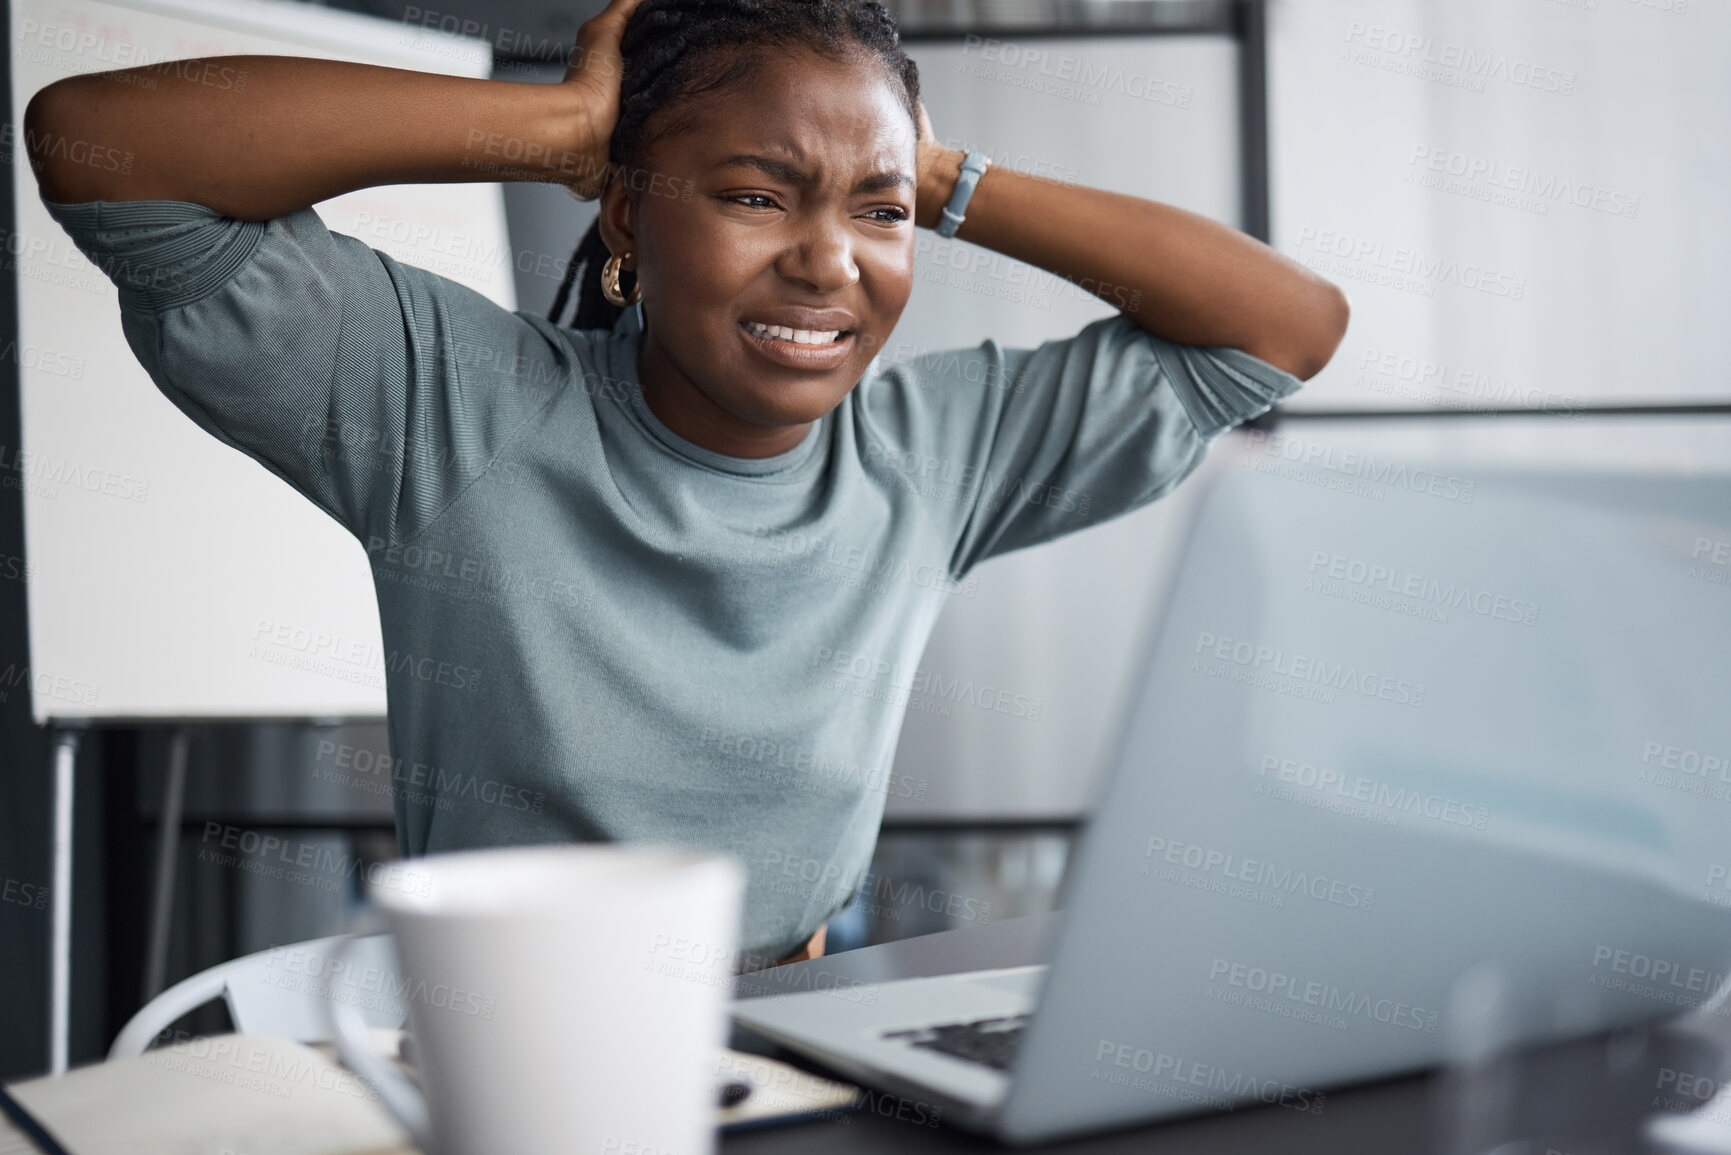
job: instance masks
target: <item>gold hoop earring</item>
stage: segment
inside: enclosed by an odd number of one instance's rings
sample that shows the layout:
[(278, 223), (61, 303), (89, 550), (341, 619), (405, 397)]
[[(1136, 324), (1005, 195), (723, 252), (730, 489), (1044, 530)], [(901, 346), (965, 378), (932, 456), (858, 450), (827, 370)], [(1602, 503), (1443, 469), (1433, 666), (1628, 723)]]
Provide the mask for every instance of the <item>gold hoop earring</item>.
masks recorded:
[(624, 258), (620, 255), (613, 255), (605, 264), (602, 271), (601, 282), (604, 296), (609, 303), (619, 307), (628, 307), (637, 303), (641, 295), (641, 285), (635, 283), (629, 297), (622, 293), (620, 287), (620, 272)]

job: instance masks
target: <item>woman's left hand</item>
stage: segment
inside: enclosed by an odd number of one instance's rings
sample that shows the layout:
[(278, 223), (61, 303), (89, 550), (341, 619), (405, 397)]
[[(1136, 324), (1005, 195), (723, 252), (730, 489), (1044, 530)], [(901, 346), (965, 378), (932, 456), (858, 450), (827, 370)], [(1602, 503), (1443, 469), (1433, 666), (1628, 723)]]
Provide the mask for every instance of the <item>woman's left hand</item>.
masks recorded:
[(961, 153), (938, 142), (922, 100), (919, 105), (918, 129), (919, 137), (916, 147), (916, 209), (914, 217), (916, 225), (930, 228), (935, 226), (940, 218), (943, 206), (947, 204), (959, 176)]

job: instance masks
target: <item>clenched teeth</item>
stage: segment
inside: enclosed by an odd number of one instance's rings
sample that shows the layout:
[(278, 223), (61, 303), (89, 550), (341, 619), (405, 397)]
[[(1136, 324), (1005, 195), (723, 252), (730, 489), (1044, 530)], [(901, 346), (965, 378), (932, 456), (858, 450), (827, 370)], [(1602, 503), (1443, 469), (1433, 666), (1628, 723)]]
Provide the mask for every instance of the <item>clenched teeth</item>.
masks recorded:
[(817, 345), (834, 343), (843, 331), (818, 331), (800, 330), (778, 325), (767, 325), (760, 323), (747, 321), (747, 325), (756, 335), (792, 341), (796, 343)]

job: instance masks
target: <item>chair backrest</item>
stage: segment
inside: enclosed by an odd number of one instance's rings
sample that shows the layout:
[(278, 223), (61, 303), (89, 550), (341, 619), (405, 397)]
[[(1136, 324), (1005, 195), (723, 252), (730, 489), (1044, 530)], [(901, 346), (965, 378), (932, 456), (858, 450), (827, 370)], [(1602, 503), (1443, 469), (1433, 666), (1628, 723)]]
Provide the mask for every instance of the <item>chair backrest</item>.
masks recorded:
[(397, 1028), (405, 1022), (407, 1006), (392, 939), (386, 933), (361, 937), (340, 965), (331, 956), (347, 936), (336, 936), (276, 947), (218, 965), (175, 984), (140, 1010), (118, 1034), (108, 1055), (109, 1059), (140, 1055), (161, 1032), (190, 1011), (218, 997), (224, 998), (236, 1032), (284, 1037), (300, 1042), (321, 1042), (329, 1040), (328, 1005), (334, 998), (355, 1005), (369, 1027)]

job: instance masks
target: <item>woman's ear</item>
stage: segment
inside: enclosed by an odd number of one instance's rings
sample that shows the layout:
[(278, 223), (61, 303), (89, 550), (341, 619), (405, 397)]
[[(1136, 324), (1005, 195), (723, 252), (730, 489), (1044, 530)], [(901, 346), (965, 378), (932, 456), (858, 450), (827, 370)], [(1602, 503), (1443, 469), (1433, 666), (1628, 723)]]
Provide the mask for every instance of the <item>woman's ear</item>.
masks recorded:
[(600, 198), (599, 221), (601, 238), (610, 254), (630, 254), (623, 267), (634, 268), (636, 263), (635, 226), (635, 205), (626, 181), (621, 179), (618, 166), (611, 166)]

